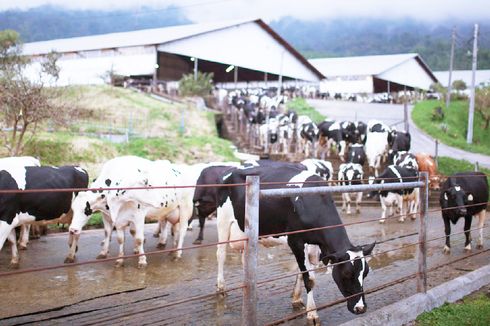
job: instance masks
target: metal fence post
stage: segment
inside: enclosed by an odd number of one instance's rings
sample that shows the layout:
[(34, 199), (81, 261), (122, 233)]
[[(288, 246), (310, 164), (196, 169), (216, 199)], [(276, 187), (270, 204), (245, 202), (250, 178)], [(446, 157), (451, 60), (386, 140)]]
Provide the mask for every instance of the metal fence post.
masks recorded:
[(425, 185), (420, 188), (419, 202), (420, 204), (419, 232), (418, 270), (417, 279), (417, 292), (427, 293), (427, 243), (426, 245), (427, 238), (427, 222), (428, 200), (428, 181), (429, 181), (427, 172), (421, 172), (420, 177), (421, 181), (423, 181)]
[(259, 212), (260, 176), (247, 176), (246, 181), (247, 186), (246, 191), (245, 216), (245, 233), (248, 239), (244, 252), (244, 285), (242, 311), (242, 325), (257, 325), (257, 304), (256, 281), (256, 276), (258, 249), (258, 234), (259, 236), (258, 224)]
[(438, 167), (438, 147), (439, 143), (437, 139), (435, 141), (435, 157), (436, 167)]

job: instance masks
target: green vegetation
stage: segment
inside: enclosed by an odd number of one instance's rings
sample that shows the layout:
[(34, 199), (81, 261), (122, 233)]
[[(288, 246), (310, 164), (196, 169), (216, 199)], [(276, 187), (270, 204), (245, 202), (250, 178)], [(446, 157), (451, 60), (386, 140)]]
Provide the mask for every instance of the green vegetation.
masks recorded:
[(474, 126), (473, 144), (466, 144), (466, 136), (468, 116), (468, 101), (453, 101), (448, 109), (443, 108), (444, 118), (440, 121), (431, 118), (437, 105), (443, 107), (439, 101), (432, 100), (430, 101), (423, 101), (416, 104), (412, 112), (412, 117), (416, 125), (431, 136), (448, 145), (460, 148), (466, 150), (490, 155), (490, 133), (488, 129), (484, 130), (484, 119), (480, 112), (475, 111)]
[(308, 104), (304, 98), (300, 98), (298, 97), (287, 103), (287, 106), (289, 110), (293, 110), (294, 111), (299, 115), (306, 115), (310, 117), (315, 123), (318, 123), (322, 121), (326, 118), (325, 116), (321, 114)]
[(490, 298), (481, 293), (480, 294), (467, 297), (460, 302), (451, 304), (447, 303), (440, 307), (429, 312), (421, 314), (416, 320), (416, 325), (421, 326), (459, 326), (463, 325), (482, 326), (490, 325)]
[[(455, 159), (448, 157), (438, 157), (438, 169), (439, 173), (446, 176), (451, 175), (457, 172), (461, 172), (474, 171), (474, 164), (471, 163), (465, 160), (461, 160)], [(480, 168), (480, 171), (490, 175), (490, 169)]]
[(205, 96), (210, 94), (213, 88), (213, 84), (212, 79), (213, 77), (213, 73), (202, 73), (199, 70), (195, 79), (193, 72), (192, 74), (186, 74), (180, 79), (179, 84), (179, 91), (182, 96)]

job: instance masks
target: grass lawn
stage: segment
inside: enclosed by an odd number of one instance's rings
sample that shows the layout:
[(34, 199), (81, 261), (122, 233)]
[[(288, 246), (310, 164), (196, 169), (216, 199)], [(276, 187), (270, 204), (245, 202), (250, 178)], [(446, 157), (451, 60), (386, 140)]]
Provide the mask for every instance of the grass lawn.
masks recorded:
[(424, 313), (417, 317), (414, 325), (423, 326), (461, 326), (465, 325), (478, 326), (485, 326), (490, 325), (490, 298), (488, 292), (487, 294), (480, 292), (479, 293), (468, 296), (457, 302), (452, 304), (446, 303), (444, 305), (429, 312)]
[[(474, 164), (468, 161), (455, 159), (448, 157), (438, 157), (438, 170), (440, 174), (447, 176), (451, 175), (457, 172), (463, 172), (474, 171)], [(480, 167), (480, 171), (490, 175), (490, 169), (487, 169)]]
[(322, 121), (326, 118), (325, 116), (321, 114), (308, 104), (304, 98), (300, 98), (298, 97), (287, 103), (287, 106), (289, 110), (293, 110), (294, 111), (299, 115), (304, 115), (308, 116), (316, 123), (318, 123)]
[(468, 119), (468, 101), (453, 101), (448, 109), (443, 109), (445, 115), (443, 121), (436, 121), (432, 119), (433, 109), (438, 106), (444, 107), (439, 101), (433, 100), (428, 101), (422, 101), (416, 104), (412, 112), (412, 118), (417, 126), (431, 136), (448, 145), (463, 149), (468, 151), (481, 153), (490, 155), (490, 129), (483, 130), (483, 120), (480, 113), (475, 111), (474, 120), (474, 127), (473, 144), (466, 144), (466, 138)]

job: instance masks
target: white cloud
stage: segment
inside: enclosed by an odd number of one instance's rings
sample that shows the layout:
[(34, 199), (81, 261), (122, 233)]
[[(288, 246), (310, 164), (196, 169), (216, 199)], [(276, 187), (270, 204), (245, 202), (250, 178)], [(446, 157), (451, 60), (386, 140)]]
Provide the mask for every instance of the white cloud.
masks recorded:
[(110, 10), (148, 7), (155, 9), (161, 9), (171, 5), (181, 8), (192, 21), (198, 22), (259, 17), (268, 21), (284, 16), (292, 16), (302, 19), (325, 19), (341, 17), (357, 17), (396, 18), (409, 17), (424, 20), (438, 20), (459, 18), (469, 20), (479, 20), (490, 17), (490, 5), (487, 0), (473, 0), (469, 1), (455, 0), (413, 0), (409, 1), (391, 0), (259, 0), (145, 0), (137, 1), (131, 0), (32, 0), (0, 0), (0, 10), (16, 8), (26, 9), (46, 4), (57, 5), (67, 8), (76, 9)]

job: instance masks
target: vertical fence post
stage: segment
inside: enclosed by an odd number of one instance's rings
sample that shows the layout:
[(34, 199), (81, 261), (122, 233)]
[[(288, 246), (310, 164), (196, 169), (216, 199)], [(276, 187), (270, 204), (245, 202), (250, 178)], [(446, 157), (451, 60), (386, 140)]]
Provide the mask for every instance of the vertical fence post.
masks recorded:
[(424, 182), (424, 186), (420, 188), (420, 195), (419, 199), (420, 207), (419, 230), (418, 263), (417, 286), (417, 292), (421, 292), (426, 293), (427, 291), (427, 226), (428, 197), (428, 181), (429, 181), (427, 172), (420, 172), (420, 180)]
[(437, 139), (435, 141), (435, 157), (436, 167), (438, 167), (438, 147), (439, 143)]
[(476, 173), (477, 172), (480, 170), (479, 167), (479, 163), (477, 160), (474, 165), (474, 169)]
[(244, 285), (242, 311), (242, 325), (250, 326), (257, 325), (257, 304), (256, 281), (256, 276), (258, 249), (258, 237), (259, 233), (258, 226), (259, 212), (260, 176), (247, 176), (246, 181), (245, 225), (245, 233), (248, 239), (244, 252)]

